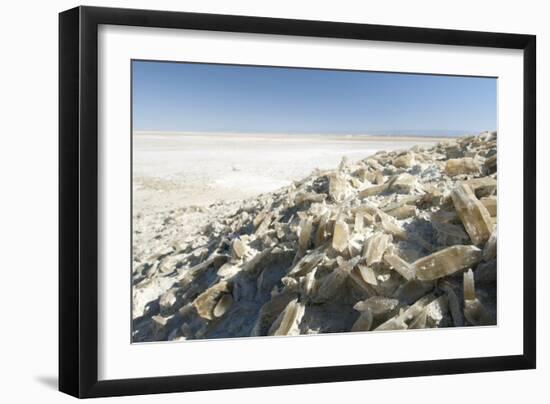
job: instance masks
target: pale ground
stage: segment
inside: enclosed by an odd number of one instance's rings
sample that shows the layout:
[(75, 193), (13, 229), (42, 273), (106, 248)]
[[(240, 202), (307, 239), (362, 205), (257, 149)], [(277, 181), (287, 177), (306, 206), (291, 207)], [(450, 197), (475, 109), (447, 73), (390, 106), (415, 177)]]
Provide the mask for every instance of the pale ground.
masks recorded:
[(133, 193), (134, 213), (179, 208), (194, 205), (206, 206), (221, 200), (229, 201), (247, 198), (276, 190), (308, 175), (315, 169), (334, 169), (345, 155), (351, 161), (362, 159), (380, 150), (406, 149), (416, 144), (430, 146), (441, 139), (416, 137), (394, 137), (306, 135), (177, 134), (172, 133), (133, 133)]

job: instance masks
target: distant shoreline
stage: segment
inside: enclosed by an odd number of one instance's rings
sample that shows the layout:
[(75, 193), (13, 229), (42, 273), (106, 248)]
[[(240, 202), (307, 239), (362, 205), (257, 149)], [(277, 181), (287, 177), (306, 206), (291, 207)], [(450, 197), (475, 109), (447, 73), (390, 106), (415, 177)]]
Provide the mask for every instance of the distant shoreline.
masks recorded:
[(362, 141), (366, 140), (377, 141), (405, 141), (416, 140), (421, 142), (426, 141), (430, 142), (451, 139), (467, 135), (445, 135), (399, 134), (391, 135), (369, 134), (350, 134), (318, 133), (253, 133), (247, 132), (243, 133), (235, 132), (194, 132), (172, 131), (133, 131), (133, 136), (177, 136), (200, 137), (216, 137), (258, 139), (275, 139), (286, 138), (291, 136), (297, 139), (319, 138), (345, 140), (358, 140)]

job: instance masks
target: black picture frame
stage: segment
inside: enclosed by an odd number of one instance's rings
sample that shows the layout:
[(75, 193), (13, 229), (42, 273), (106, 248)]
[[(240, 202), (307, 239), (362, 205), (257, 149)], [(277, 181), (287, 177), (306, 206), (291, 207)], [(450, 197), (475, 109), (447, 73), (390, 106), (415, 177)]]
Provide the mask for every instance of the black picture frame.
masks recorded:
[[(536, 37), (532, 35), (481, 32), (270, 18), (111, 8), (77, 7), (59, 14), (59, 311), (59, 390), (80, 398), (298, 384), (480, 372), (536, 368), (536, 82)], [(523, 50), (524, 69), (523, 108), (524, 175), (523, 246), (523, 355), (491, 357), (290, 369), (98, 381), (98, 135), (98, 28), (99, 24), (187, 29), (332, 38), (518, 49)]]

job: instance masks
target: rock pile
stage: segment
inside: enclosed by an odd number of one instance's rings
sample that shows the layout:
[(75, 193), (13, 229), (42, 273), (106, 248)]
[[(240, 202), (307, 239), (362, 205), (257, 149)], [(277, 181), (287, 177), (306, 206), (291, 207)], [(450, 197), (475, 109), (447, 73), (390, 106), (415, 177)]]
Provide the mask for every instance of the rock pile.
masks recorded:
[(447, 140), (431, 148), (414, 147), (403, 152), (379, 152), (359, 162), (342, 161), (334, 171), (317, 172), (281, 190), (236, 204), (217, 205), (217, 214), (208, 216), (208, 222), (192, 237), (180, 240), (177, 226), (192, 212), (188, 209), (165, 216), (135, 217), (133, 283), (133, 342), (168, 340), (391, 330), (496, 324), (496, 262), (497, 144), (496, 133), (484, 133), (479, 135)]

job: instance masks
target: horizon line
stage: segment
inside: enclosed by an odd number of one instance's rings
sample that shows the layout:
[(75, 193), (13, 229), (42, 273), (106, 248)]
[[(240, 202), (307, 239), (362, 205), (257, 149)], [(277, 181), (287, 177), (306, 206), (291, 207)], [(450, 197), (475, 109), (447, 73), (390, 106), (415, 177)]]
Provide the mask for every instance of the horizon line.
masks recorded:
[(282, 132), (238, 131), (194, 131), (172, 130), (139, 130), (133, 129), (131, 134), (151, 134), (198, 135), (282, 135), (335, 136), (378, 136), (389, 137), (393, 136), (412, 137), (456, 137), (481, 134), (487, 132), (495, 132), (495, 130), (483, 130), (479, 131), (471, 130), (435, 130), (413, 131), (402, 131), (398, 130), (394, 131), (370, 132), (316, 132), (312, 131), (304, 132)]

